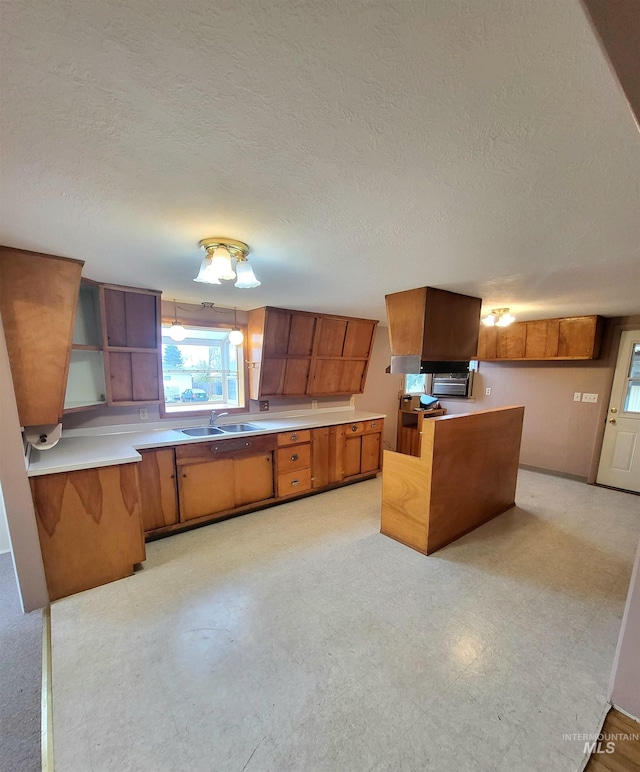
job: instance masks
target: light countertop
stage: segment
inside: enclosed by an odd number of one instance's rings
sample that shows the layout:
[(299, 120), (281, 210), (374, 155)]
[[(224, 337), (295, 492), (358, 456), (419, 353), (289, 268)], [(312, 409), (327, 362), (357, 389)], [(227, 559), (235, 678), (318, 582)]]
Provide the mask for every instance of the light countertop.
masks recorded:
[(257, 430), (239, 433), (226, 433), (213, 436), (193, 437), (182, 433), (179, 429), (208, 425), (206, 418), (182, 420), (175, 418), (141, 428), (140, 424), (63, 431), (61, 439), (53, 448), (43, 451), (32, 448), (27, 471), (28, 477), (136, 462), (142, 460), (138, 450), (222, 440), (232, 438), (315, 428), (385, 418), (384, 414), (343, 408), (274, 414), (266, 418), (259, 414), (248, 414), (228, 416), (216, 424), (223, 427), (226, 423), (252, 423)]

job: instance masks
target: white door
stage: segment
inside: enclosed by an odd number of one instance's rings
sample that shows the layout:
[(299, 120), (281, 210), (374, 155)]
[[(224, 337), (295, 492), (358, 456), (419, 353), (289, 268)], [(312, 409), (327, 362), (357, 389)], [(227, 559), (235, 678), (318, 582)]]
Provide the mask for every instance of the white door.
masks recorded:
[(597, 479), (597, 483), (640, 493), (640, 331), (627, 331), (622, 333), (618, 358), (614, 378)]

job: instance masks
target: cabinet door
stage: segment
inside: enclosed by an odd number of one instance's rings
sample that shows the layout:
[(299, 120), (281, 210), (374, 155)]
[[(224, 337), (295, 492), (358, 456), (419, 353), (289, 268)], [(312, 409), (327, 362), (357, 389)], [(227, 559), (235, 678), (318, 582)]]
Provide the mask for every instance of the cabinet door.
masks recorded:
[(343, 357), (351, 357), (368, 358), (372, 347), (373, 337), (377, 323), (363, 320), (349, 320), (344, 343), (343, 352)]
[(258, 456), (240, 457), (234, 460), (233, 474), (234, 506), (237, 507), (275, 497), (274, 496), (273, 461), (273, 453), (266, 453)]
[(346, 478), (360, 474), (361, 468), (362, 435), (346, 436), (344, 444), (343, 469), (343, 476)]
[(559, 320), (558, 352), (558, 356), (570, 359), (585, 359), (598, 357), (596, 329), (597, 325), (597, 316), (585, 317), (565, 318)]
[(312, 452), (311, 456), (312, 488), (320, 488), (342, 480), (343, 476), (343, 464), (345, 429), (343, 425), (328, 427), (324, 427), (312, 430), (311, 435)]
[(186, 521), (222, 511), (233, 509), (235, 505), (233, 471), (234, 460), (230, 458), (221, 458), (200, 463), (184, 464), (179, 467), (180, 520)]
[(54, 600), (131, 575), (134, 564), (145, 560), (145, 547), (141, 528), (137, 463), (32, 477), (31, 483), (41, 550), (50, 598)]
[(328, 317), (324, 317), (320, 319), (318, 337), (319, 337), (316, 355), (320, 357), (342, 357), (347, 331), (347, 320)]
[(501, 359), (520, 359), (525, 357), (525, 346), (526, 328), (524, 324), (519, 324), (515, 323), (507, 327), (497, 328), (497, 357)]
[(371, 434), (366, 434), (362, 436), (361, 453), (361, 461), (360, 470), (362, 474), (370, 472), (379, 471), (380, 467), (381, 434), (376, 432)]
[(158, 320), (157, 315), (157, 296), (153, 294), (104, 288), (104, 305), (106, 336), (106, 345), (110, 347), (145, 348), (156, 348)]
[(363, 389), (364, 374), (366, 366), (366, 360), (322, 359), (317, 359), (309, 393), (316, 395), (333, 394), (350, 394), (361, 393)]
[(160, 400), (158, 368), (158, 357), (156, 353), (142, 353), (136, 352), (130, 354), (131, 360), (132, 391), (133, 401), (148, 402)]
[(262, 361), (260, 396), (277, 396), (281, 395), (296, 396), (306, 395), (310, 366), (310, 359), (284, 358), (269, 358)]
[(498, 328), (481, 325), (479, 330), (478, 347), (478, 352), (477, 356), (478, 360), (491, 360), (497, 358), (497, 342)]
[(125, 295), (126, 345), (130, 348), (156, 348), (158, 324), (157, 313), (157, 296), (153, 294), (142, 293), (127, 291)]
[(110, 403), (124, 402), (129, 402), (133, 401), (133, 389), (131, 363), (131, 354), (124, 352), (109, 352), (107, 355), (108, 359), (109, 373), (109, 387), (110, 391), (109, 400)]
[(178, 517), (175, 458), (173, 447), (164, 449), (140, 451), (142, 459), (138, 466), (139, 479), (140, 483), (141, 515), (144, 532), (178, 523)]
[(266, 315), (264, 337), (264, 356), (284, 356), (289, 355), (306, 357), (312, 354), (316, 323), (316, 316), (277, 309), (268, 308)]
[(526, 330), (525, 357), (529, 359), (543, 359), (556, 357), (558, 353), (559, 325), (559, 320), (555, 319), (549, 320), (540, 320), (525, 323)]

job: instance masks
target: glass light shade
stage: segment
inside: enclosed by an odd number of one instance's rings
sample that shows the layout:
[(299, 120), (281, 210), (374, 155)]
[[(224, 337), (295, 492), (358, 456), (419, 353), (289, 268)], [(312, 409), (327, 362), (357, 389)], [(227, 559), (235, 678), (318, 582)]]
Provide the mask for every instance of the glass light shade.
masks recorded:
[(237, 274), (237, 280), (235, 284), (236, 288), (252, 288), (260, 286), (261, 282), (256, 277), (248, 261), (246, 259), (237, 262), (236, 268)]
[(491, 313), (486, 316), (482, 321), (482, 323), (486, 326), (494, 326), (496, 323), (496, 318), (497, 318), (495, 314)]
[(184, 327), (178, 323), (174, 322), (169, 329), (168, 334), (171, 339), (177, 342), (183, 341), (186, 337), (186, 331)]
[(211, 264), (211, 268), (214, 274), (218, 279), (229, 280), (236, 278), (236, 274), (233, 269), (231, 262), (231, 255), (225, 247), (219, 245), (213, 253)]
[(237, 328), (231, 330), (229, 337), (229, 342), (233, 345), (237, 346), (243, 343), (244, 337), (242, 331)]
[(206, 256), (202, 261), (198, 275), (193, 280), (197, 282), (213, 284), (219, 284), (221, 283), (216, 275), (213, 271), (211, 266), (212, 262), (210, 257)]
[(512, 315), (507, 312), (500, 317), (496, 323), (496, 326), (505, 327), (511, 324), (516, 319)]

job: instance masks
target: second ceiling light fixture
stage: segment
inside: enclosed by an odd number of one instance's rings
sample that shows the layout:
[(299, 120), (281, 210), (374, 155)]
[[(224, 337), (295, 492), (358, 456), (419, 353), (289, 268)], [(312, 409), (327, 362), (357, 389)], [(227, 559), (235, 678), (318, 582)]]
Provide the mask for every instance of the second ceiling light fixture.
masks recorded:
[[(236, 279), (235, 286), (239, 288), (252, 288), (260, 286), (260, 282), (256, 277), (248, 261), (247, 257), (250, 251), (248, 245), (240, 241), (224, 237), (208, 237), (200, 241), (199, 245), (205, 249), (207, 253), (202, 261), (199, 272), (194, 281), (212, 284), (221, 284), (221, 280), (231, 280)], [(231, 260), (235, 260), (235, 271)]]

